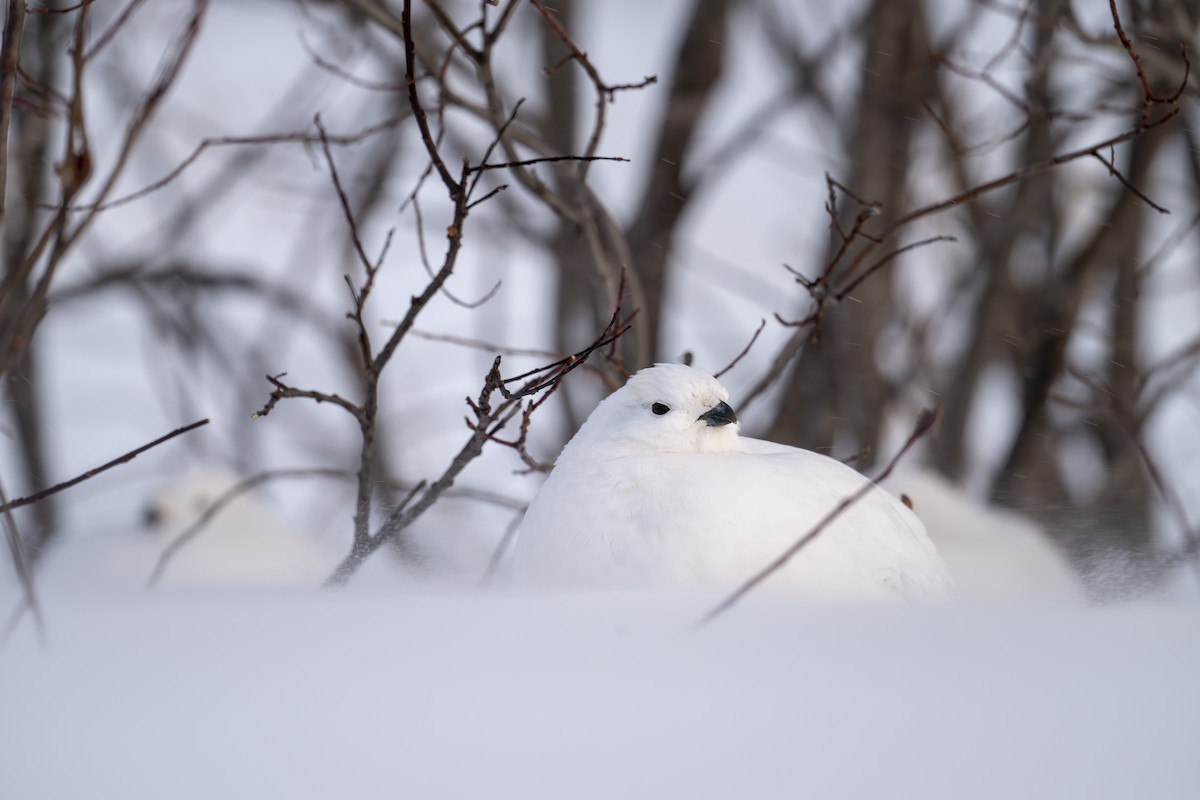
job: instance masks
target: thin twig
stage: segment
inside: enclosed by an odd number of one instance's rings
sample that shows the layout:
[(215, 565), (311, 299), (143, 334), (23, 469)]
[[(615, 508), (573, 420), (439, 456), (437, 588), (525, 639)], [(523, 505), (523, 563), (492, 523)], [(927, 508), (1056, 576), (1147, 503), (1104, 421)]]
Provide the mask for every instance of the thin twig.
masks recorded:
[(38, 502), (81, 483), (114, 467), (131, 461), (139, 455), (178, 436), (209, 424), (210, 419), (204, 419), (176, 429), (161, 437), (124, 454), (102, 465), (73, 478), (45, 489), (33, 495), (18, 498), (0, 505), (0, 513)]
[(844, 287), (840, 287), (832, 297), (837, 300), (843, 300), (853, 292), (862, 282), (896, 258), (906, 252), (938, 242), (958, 242), (957, 238), (950, 235), (938, 235), (897, 248), (886, 254), (858, 275)]
[(103, 33), (96, 37), (88, 51), (83, 55), (84, 61), (90, 61), (105, 47), (114, 39), (118, 31), (123, 27), (145, 0), (131, 0)]
[(490, 558), (480, 582), (484, 585), (490, 584), (494, 579), (506, 555), (515, 539), (524, 517), (524, 510), (516, 514), (506, 527)]
[(526, 98), (520, 98), (515, 104), (509, 115), (501, 125), (485, 150), (479, 166), (470, 168), (468, 174), (475, 173), (475, 177), (468, 189), (467, 193), (468, 199), (473, 196), (476, 188), (482, 176), (482, 172), (486, 170), (488, 161), (497, 146), (502, 142), (507, 131), (515, 121)]
[(288, 398), (304, 398), (313, 400), (318, 403), (329, 403), (345, 410), (353, 416), (362, 424), (364, 417), (364, 411), (362, 407), (336, 394), (316, 391), (299, 389), (286, 385), (279, 379), (287, 373), (281, 373), (275, 376), (269, 375), (265, 376), (267, 381), (275, 387), (264, 406), (252, 414), (252, 420), (267, 417), (280, 400)]
[(758, 327), (748, 343), (740, 353), (732, 361), (719, 371), (713, 374), (714, 379), (718, 379), (730, 370), (748, 354), (766, 326), (766, 320), (762, 319)]
[(596, 89), (596, 115), (590, 136), (583, 153), (583, 163), (580, 168), (578, 177), (581, 182), (586, 178), (587, 172), (586, 162), (595, 156), (606, 121), (606, 105), (614, 100), (617, 91), (642, 89), (657, 82), (657, 76), (647, 76), (637, 83), (610, 85), (605, 83), (596, 68), (554, 15), (540, 0), (529, 0), (558, 39), (568, 48), (572, 57), (581, 67)]
[(630, 159), (622, 157), (592, 156), (568, 156), (543, 157), (493, 164), (483, 163), (469, 169), (470, 174), (484, 171), (529, 166), (544, 163), (571, 162), (589, 162), (602, 161), (629, 162)]
[(457, 198), (461, 191), (460, 184), (454, 180), (444, 162), (430, 131), (426, 114), (419, 100), (415, 75), (415, 49), (412, 36), (411, 13), (411, 0), (404, 0), (401, 17), (405, 49), (405, 79), (408, 89), (410, 104), (418, 125), (422, 140), (433, 164), (452, 198)]
[(43, 648), (47, 643), (47, 630), (44, 615), (38, 598), (31, 566), (25, 553), (23, 543), (12, 512), (12, 506), (8, 503), (7, 494), (0, 481), (0, 503), (3, 507), (4, 525), (14, 568), (19, 580), (24, 596), (25, 606), (32, 612), (37, 633)]
[(1165, 98), (1156, 96), (1152, 91), (1141, 61), (1123, 27), (1118, 11), (1115, 0), (1109, 0), (1110, 10), (1114, 26), (1121, 44), (1133, 63), (1143, 94), (1142, 126), (1146, 126), (1149, 122), (1154, 104), (1173, 104), (1178, 101), (1186, 87), (1190, 69), (1190, 63), (1187, 57), (1186, 48), (1181, 44), (1182, 57), (1185, 64), (1185, 73), (1179, 88), (1175, 94)]
[(890, 224), (877, 238), (882, 241), (901, 228), (918, 219), (953, 208), (996, 190), (1041, 174), (1069, 162), (1091, 156), (1100, 151), (1133, 139), (1141, 135), (1148, 129), (1158, 127), (1172, 120), (1181, 112), (1176, 106), (1160, 118), (1094, 144), (1066, 152), (1013, 171), (999, 178), (969, 188), (949, 198), (924, 206), (906, 214)]
[[(283, 143), (309, 145), (318, 143), (320, 137), (308, 132), (266, 134), (255, 136), (236, 136), (214, 137), (202, 139), (192, 152), (161, 178), (128, 194), (100, 203), (95, 202), (71, 205), (70, 211), (98, 210), (103, 211), (121, 206), (145, 197), (169, 185), (193, 165), (210, 148), (222, 147), (265, 146)], [(332, 145), (349, 145), (359, 143), (379, 133), (396, 127), (409, 118), (404, 114), (362, 129), (356, 133), (340, 135), (326, 135), (325, 141)]]
[[(415, 218), (414, 227), (417, 237), (418, 251), (422, 265), (426, 273), (431, 280), (436, 280), (436, 274), (433, 269), (429, 258), (424, 231), (424, 221), (419, 200), (415, 194), (410, 199)], [(491, 289), (478, 300), (472, 301), (467, 301), (460, 298), (443, 285), (440, 292), (454, 304), (467, 309), (475, 309), (486, 303), (494, 297), (502, 287), (503, 281), (498, 279)], [(465, 207), (468, 211), (476, 205), (487, 200), (491, 196), (505, 187), (499, 187), (491, 193), (470, 203)], [(467, 196), (471, 197), (471, 189), (467, 190)]]
[(1157, 212), (1163, 214), (1171, 214), (1170, 210), (1163, 207), (1154, 202), (1145, 194), (1126, 179), (1113, 162), (1107, 159), (1098, 152), (1094, 152), (1090, 154), (1104, 164), (1110, 175), (1116, 178), (1123, 186)]
[(314, 124), (318, 132), (318, 138), (323, 156), (330, 173), (331, 181), (350, 232), (355, 251), (366, 273), (366, 281), (358, 294), (364, 302), (370, 292), (378, 266), (373, 263), (366, 253), (361, 240), (357, 223), (347, 195), (341, 181), (330, 149), (328, 136), (319, 114), (314, 116)]

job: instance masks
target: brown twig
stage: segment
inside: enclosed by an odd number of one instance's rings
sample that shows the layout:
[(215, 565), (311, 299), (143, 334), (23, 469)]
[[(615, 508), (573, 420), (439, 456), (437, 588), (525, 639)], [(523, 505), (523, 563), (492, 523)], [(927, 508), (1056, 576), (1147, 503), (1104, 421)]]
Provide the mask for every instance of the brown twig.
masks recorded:
[(435, 333), (414, 328), (411, 332), (413, 336), (430, 341), (451, 344), (466, 348), (484, 351), (494, 354), (543, 358), (566, 358), (562, 354), (547, 350), (532, 348), (521, 348), (499, 345), (493, 342), (447, 334)]
[[(3, 509), (4, 525), (13, 565), (24, 595), (24, 604), (32, 613), (36, 630), (43, 647), (47, 644), (47, 631), (44, 615), (38, 597), (31, 566), (25, 552), (23, 542), (12, 513), (12, 507), (9, 503), (2, 482), (0, 482), (0, 505)], [(11, 628), (0, 638), (0, 642), (4, 642), (11, 633)]]
[(358, 226), (347, 195), (340, 179), (330, 148), (327, 133), (318, 114), (314, 118), (314, 125), (317, 130), (321, 151), (329, 171), (332, 185), (338, 198), (340, 207), (347, 224), (355, 251), (366, 274), (366, 279), (362, 288), (357, 292), (356, 304), (360, 307), (370, 293), (380, 262), (374, 262), (367, 256), (360, 237)]
[(131, 0), (114, 19), (107, 29), (95, 39), (83, 57), (85, 61), (90, 61), (105, 47), (114, 39), (119, 31), (146, 0)]
[(495, 149), (504, 139), (505, 134), (515, 121), (526, 98), (520, 98), (514, 105), (512, 110), (504, 121), (499, 127), (486, 148), (478, 166), (469, 169), (468, 173), (474, 173), (475, 177), (468, 190), (468, 198), (473, 195), (483, 173), (487, 168), (488, 161)]
[(369, 91), (386, 92), (395, 92), (406, 89), (406, 83), (402, 81), (374, 81), (361, 78), (351, 73), (342, 67), (329, 61), (319, 54), (309, 41), (307, 36), (302, 31), (300, 37), (301, 44), (309, 57), (317, 67), (352, 85)]
[(515, 167), (522, 167), (545, 163), (610, 161), (617, 162), (629, 162), (628, 158), (612, 156), (568, 156), (541, 157), (493, 164), (484, 163), (470, 168), (469, 172), (473, 173), (491, 170), (504, 169), (511, 169)]
[(1098, 152), (1094, 152), (1090, 154), (1101, 162), (1107, 169), (1110, 175), (1116, 178), (1123, 186), (1157, 212), (1163, 214), (1171, 214), (1169, 210), (1157, 204), (1153, 201), (1145, 194), (1130, 183), (1115, 165), (1112, 160), (1107, 159)]
[(616, 91), (641, 89), (657, 82), (657, 76), (647, 76), (639, 83), (610, 85), (604, 82), (598, 71), (549, 9), (539, 0), (529, 0), (555, 35), (568, 49), (572, 58), (580, 65), (596, 90), (596, 117), (590, 137), (585, 147), (579, 176), (581, 181), (586, 177), (586, 162), (595, 155), (606, 120), (606, 104), (613, 101)]
[(280, 400), (298, 398), (311, 399), (318, 403), (329, 403), (343, 409), (352, 415), (362, 425), (365, 415), (362, 407), (336, 394), (295, 388), (284, 384), (280, 379), (288, 373), (280, 373), (276, 375), (265, 375), (266, 380), (275, 387), (264, 406), (252, 414), (252, 419), (258, 419), (267, 417)]
[(401, 22), (405, 47), (405, 79), (408, 89), (410, 104), (417, 122), (422, 141), (431, 160), (452, 199), (456, 199), (461, 191), (460, 183), (453, 178), (443, 160), (429, 128), (427, 117), (419, 99), (415, 74), (415, 50), (412, 37), (411, 12), (411, 0), (404, 0), (401, 16)]
[[(283, 143), (295, 143), (305, 145), (318, 144), (320, 136), (305, 132), (295, 132), (252, 136), (209, 137), (201, 140), (192, 152), (161, 178), (132, 192), (107, 201), (78, 204), (70, 206), (70, 211), (84, 211), (89, 210), (104, 211), (136, 201), (160, 190), (170, 184), (191, 167), (210, 148), (222, 147), (265, 146)], [(378, 133), (397, 127), (409, 117), (405, 114), (364, 128), (356, 133), (340, 135), (326, 135), (325, 141), (334, 145), (349, 145), (359, 143)]]
[[(417, 237), (418, 251), (422, 265), (426, 273), (431, 280), (436, 279), (436, 274), (432, 267), (428, 253), (424, 231), (424, 222), (419, 201), (414, 193), (409, 200), (415, 216), (414, 227)], [(483, 295), (478, 301), (468, 301), (460, 298), (443, 285), (441, 293), (454, 304), (464, 308), (471, 309), (478, 308), (490, 300), (498, 293), (502, 286), (502, 280), (497, 280), (490, 290)], [(498, 187), (495, 191), (466, 205), (468, 211), (504, 187)], [(466, 196), (471, 197), (472, 192), (469, 188)]]
[(1177, 102), (1186, 87), (1190, 71), (1190, 62), (1187, 57), (1186, 48), (1181, 42), (1181, 52), (1185, 67), (1185, 73), (1178, 90), (1170, 97), (1158, 97), (1152, 90), (1141, 61), (1124, 29), (1120, 18), (1115, 0), (1109, 0), (1110, 10), (1114, 26), (1120, 42), (1133, 64), (1143, 93), (1142, 126), (1148, 126), (1154, 105), (1159, 104), (1173, 104)]
[[(1099, 143), (1062, 154), (1014, 171), (1003, 177), (969, 188), (947, 199), (924, 206), (900, 217), (876, 236), (866, 236), (861, 229), (864, 219), (861, 211), (853, 228), (849, 233), (837, 225), (834, 201), (826, 205), (843, 245), (828, 263), (821, 279), (810, 280), (791, 270), (808, 291), (813, 302), (812, 310), (801, 320), (789, 321), (776, 314), (779, 324), (798, 329), (777, 356), (767, 373), (756, 383), (743, 402), (745, 406), (762, 394), (786, 368), (795, 356), (819, 334), (819, 327), (830, 292), (828, 278), (846, 251), (850, 240), (862, 235), (869, 239), (869, 244), (862, 248), (843, 274), (852, 276), (874, 249), (904, 227), (919, 219), (956, 207), (996, 190), (1041, 174), (1071, 161), (1094, 155), (1100, 151), (1140, 136), (1146, 129), (1163, 125), (1179, 114), (1179, 108), (1175, 107), (1158, 120), (1117, 135)], [(928, 244), (953, 237), (935, 237), (894, 252), (872, 265), (863, 276), (875, 271), (912, 246)], [(873, 209), (876, 205), (863, 200), (827, 176), (831, 198), (835, 186), (861, 204)], [(837, 298), (844, 297), (848, 290), (837, 289), (833, 293)], [(861, 278), (848, 287), (853, 288), (861, 282)]]
[(89, 470), (69, 480), (60, 483), (26, 497), (17, 498), (0, 505), (0, 513), (38, 502), (81, 483), (114, 467), (131, 461), (139, 455), (178, 436), (209, 424), (210, 419), (203, 419), (185, 426), (178, 428), (163, 436), (124, 454), (98, 467)]
[(881, 257), (847, 284), (838, 288), (836, 292), (831, 295), (833, 299), (840, 301), (845, 299), (865, 280), (899, 256), (912, 250), (939, 242), (957, 242), (958, 240), (955, 236), (945, 235), (938, 235), (897, 248)]
[(766, 324), (766, 320), (762, 319), (758, 327), (747, 344), (743, 349), (732, 361), (719, 371), (713, 374), (714, 379), (718, 379), (729, 371), (747, 355), (765, 328)]
[(1158, 127), (1174, 119), (1181, 111), (1175, 107), (1160, 118), (1089, 146), (1082, 147), (1021, 168), (999, 178), (976, 185), (949, 198), (924, 206), (904, 215), (889, 225), (878, 237), (880, 241), (884, 241), (901, 228), (917, 220), (958, 206), (994, 191), (1041, 174), (1067, 163), (1086, 157), (1138, 137), (1148, 129)]

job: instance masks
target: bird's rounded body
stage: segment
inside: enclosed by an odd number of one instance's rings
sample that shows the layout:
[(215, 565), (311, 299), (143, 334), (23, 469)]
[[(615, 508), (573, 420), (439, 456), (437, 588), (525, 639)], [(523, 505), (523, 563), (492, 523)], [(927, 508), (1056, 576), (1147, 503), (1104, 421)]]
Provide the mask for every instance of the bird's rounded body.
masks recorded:
[[(867, 482), (867, 478), (840, 462), (806, 450), (740, 437), (724, 389), (710, 377), (688, 367), (661, 365), (641, 372), (600, 405), (564, 450), (527, 512), (513, 558), (514, 579), (521, 584), (552, 588), (736, 588), (770, 563)], [(783, 590), (820, 599), (864, 600), (940, 596), (946, 592), (945, 569), (918, 518), (884, 490), (872, 490), (842, 513), (763, 585), (765, 590)]]

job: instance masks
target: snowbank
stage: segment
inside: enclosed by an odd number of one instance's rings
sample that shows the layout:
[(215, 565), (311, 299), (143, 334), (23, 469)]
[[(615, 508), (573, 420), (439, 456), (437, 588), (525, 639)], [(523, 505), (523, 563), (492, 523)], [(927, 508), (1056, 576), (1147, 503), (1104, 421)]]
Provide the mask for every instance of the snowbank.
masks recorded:
[(559, 597), (396, 595), (279, 592), (221, 593), (205, 590), (49, 598), (50, 648), (40, 650), (26, 622), (0, 657), (0, 774), (11, 798), (439, 798), (785, 797), (1058, 798), (1192, 797), (1200, 778), (1194, 747), (1200, 737), (1200, 633), (1195, 607), (1038, 610), (810, 609), (760, 604), (738, 609), (698, 633), (687, 628), (715, 597), (623, 594)]

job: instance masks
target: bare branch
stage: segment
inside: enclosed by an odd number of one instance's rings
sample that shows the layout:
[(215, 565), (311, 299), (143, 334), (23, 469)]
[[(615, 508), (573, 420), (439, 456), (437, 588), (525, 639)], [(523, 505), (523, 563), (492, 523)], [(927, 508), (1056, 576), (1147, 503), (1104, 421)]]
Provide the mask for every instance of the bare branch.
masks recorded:
[(1025, 180), (1075, 160), (1096, 155), (1101, 151), (1138, 137), (1148, 129), (1158, 127), (1172, 120), (1181, 112), (1175, 107), (1160, 118), (1097, 143), (1064, 153), (1014, 171), (997, 179), (980, 184), (947, 199), (933, 203), (908, 213), (889, 225), (878, 238), (882, 241), (898, 230), (914, 221), (960, 205), (996, 190)]
[(1146, 75), (1140, 58), (1136, 52), (1122, 25), (1115, 0), (1109, 0), (1110, 10), (1114, 26), (1121, 44), (1133, 63), (1143, 94), (1142, 125), (1147, 127), (1155, 104), (1173, 104), (1177, 102), (1186, 87), (1190, 71), (1190, 62), (1187, 57), (1186, 48), (1182, 42), (1180, 46), (1182, 59), (1185, 65), (1185, 73), (1178, 89), (1174, 95), (1164, 98), (1156, 96), (1152, 90)]
[(619, 162), (629, 162), (629, 159), (623, 157), (589, 156), (555, 156), (553, 157), (543, 157), (493, 164), (483, 163), (467, 170), (471, 173), (500, 169), (509, 169), (545, 163), (610, 161)]
[(938, 242), (957, 242), (958, 238), (948, 235), (938, 235), (897, 248), (883, 256), (843, 287), (839, 288), (832, 296), (837, 301), (843, 300), (847, 297), (865, 280), (899, 256), (912, 250)]
[[(187, 157), (160, 179), (130, 193), (110, 200), (72, 205), (70, 211), (103, 211), (121, 206), (143, 198), (169, 185), (192, 166), (208, 149), (218, 147), (265, 146), (283, 143), (295, 143), (305, 145), (316, 144), (321, 141), (320, 136), (305, 132), (295, 132), (248, 136), (211, 137), (203, 139)], [(324, 142), (333, 145), (349, 145), (359, 143), (381, 132), (395, 128), (409, 118), (406, 114), (364, 128), (356, 133), (340, 135), (325, 135)]]
[(719, 371), (713, 374), (714, 378), (718, 379), (729, 371), (747, 355), (765, 328), (767, 320), (763, 319), (746, 346), (732, 361)]
[(1110, 175), (1114, 177), (1131, 192), (1142, 200), (1151, 208), (1161, 214), (1171, 214), (1169, 210), (1157, 204), (1153, 201), (1141, 191), (1131, 184), (1117, 168), (1111, 159), (1107, 159), (1098, 152), (1093, 152), (1091, 155), (1101, 162), (1107, 168)]
[[(85, 61), (90, 61), (113, 40), (119, 31), (146, 0), (131, 0), (126, 6), (116, 17), (107, 29), (97, 37), (83, 57)], [(85, 4), (81, 4), (75, 8), (81, 7)]]
[[(47, 642), (47, 631), (44, 615), (38, 597), (31, 567), (24, 550), (23, 542), (12, 513), (12, 506), (8, 501), (7, 494), (0, 481), (0, 505), (3, 509), (4, 525), (14, 568), (23, 592), (25, 606), (32, 612), (36, 629), (43, 648)], [(2, 638), (6, 639), (11, 630)]]
[(432, 162), (452, 199), (457, 199), (462, 190), (459, 183), (452, 177), (443, 160), (431, 134), (426, 114), (419, 100), (415, 75), (415, 50), (412, 37), (411, 14), (411, 0), (404, 0), (401, 17), (405, 50), (405, 78), (408, 88), (410, 104), (418, 125), (423, 142)]
[(17, 498), (0, 505), (0, 513), (38, 502), (98, 475), (114, 467), (131, 461), (139, 455), (178, 436), (209, 424), (210, 419), (204, 419), (176, 429), (165, 435), (71, 479), (52, 486), (33, 495)]
[(281, 373), (275, 376), (269, 375), (264, 377), (276, 388), (271, 393), (267, 402), (262, 408), (252, 414), (252, 420), (267, 417), (281, 399), (298, 398), (311, 399), (318, 403), (330, 403), (343, 409), (352, 415), (362, 425), (365, 421), (365, 413), (362, 407), (335, 394), (309, 390), (298, 389), (284, 384), (280, 379), (287, 373)]
[(347, 195), (340, 179), (329, 145), (328, 136), (318, 113), (314, 119), (323, 156), (330, 173), (331, 181), (350, 232), (355, 251), (366, 274), (366, 281), (357, 295), (356, 303), (360, 308), (370, 293), (379, 264), (373, 263), (364, 250), (359, 233), (358, 226)]

